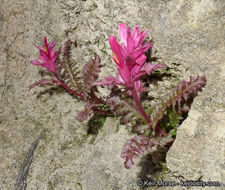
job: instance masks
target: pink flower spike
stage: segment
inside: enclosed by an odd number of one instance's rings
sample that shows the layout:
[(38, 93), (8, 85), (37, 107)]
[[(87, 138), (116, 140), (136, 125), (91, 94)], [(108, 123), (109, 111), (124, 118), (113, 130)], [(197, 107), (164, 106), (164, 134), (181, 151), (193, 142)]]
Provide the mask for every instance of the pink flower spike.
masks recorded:
[(119, 32), (121, 44), (121, 48), (122, 47), (124, 52), (125, 52), (131, 56), (136, 60), (141, 55), (148, 50), (148, 49), (153, 46), (149, 43), (151, 42), (142, 43), (149, 32), (149, 30), (148, 30), (145, 32), (141, 32), (138, 26), (136, 25), (134, 30), (131, 30), (128, 25), (126, 25), (122, 23), (120, 23), (118, 27), (119, 28)]
[(137, 25), (135, 27), (132, 31), (127, 24), (120, 23), (118, 26), (119, 30), (120, 40), (121, 43), (119, 44), (114, 36), (109, 36), (109, 43), (113, 52), (112, 58), (117, 65), (117, 70), (119, 74), (117, 77), (109, 77), (94, 83), (95, 86), (99, 86), (104, 85), (108, 86), (111, 85), (121, 85), (127, 88), (128, 92), (129, 90), (131, 95), (135, 93), (135, 98), (138, 102), (141, 92), (145, 91), (144, 85), (141, 83), (140, 78), (142, 75), (149, 74), (154, 70), (159, 68), (166, 67), (161, 64), (157, 65), (153, 65), (149, 63), (146, 63), (146, 57), (145, 53), (152, 45), (150, 41), (144, 42), (145, 38), (150, 31), (141, 31)]
[(32, 64), (37, 66), (41, 66), (45, 68), (50, 72), (56, 73), (56, 69), (57, 67), (56, 63), (58, 56), (59, 52), (61, 51), (61, 47), (59, 48), (57, 52), (55, 52), (53, 48), (55, 47), (56, 43), (55, 41), (52, 42), (48, 44), (47, 42), (47, 38), (45, 36), (43, 39), (44, 44), (42, 46), (43, 48), (39, 47), (41, 46), (35, 46), (39, 49), (40, 53), (39, 59), (42, 61), (40, 62), (36, 60), (32, 60), (31, 63)]
[[(109, 43), (113, 52), (112, 58), (118, 66), (117, 69), (121, 78), (128, 88), (129, 87), (133, 86), (134, 78), (135, 80), (137, 75), (138, 75), (146, 60), (146, 56), (143, 54), (152, 46), (149, 42), (143, 43), (144, 38), (145, 38), (149, 31), (145, 32), (141, 32), (137, 25), (136, 25), (134, 30), (131, 30), (127, 24), (120, 23), (118, 26), (121, 44), (119, 44), (114, 36), (110, 36), (109, 41)], [(108, 82), (104, 84), (109, 84), (109, 79)]]

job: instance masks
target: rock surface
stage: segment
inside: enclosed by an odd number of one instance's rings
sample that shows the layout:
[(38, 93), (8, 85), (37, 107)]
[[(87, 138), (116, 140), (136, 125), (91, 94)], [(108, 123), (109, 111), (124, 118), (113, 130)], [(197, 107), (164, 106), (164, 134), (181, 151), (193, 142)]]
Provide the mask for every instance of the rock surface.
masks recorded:
[[(20, 166), (31, 144), (39, 134), (43, 134), (43, 138), (40, 142), (34, 156), (27, 181), (27, 189), (47, 189), (120, 190), (132, 190), (139, 189), (136, 184), (140, 170), (137, 159), (135, 166), (129, 170), (124, 169), (120, 153), (123, 145), (131, 136), (125, 126), (119, 126), (119, 132), (114, 131), (117, 125), (114, 120), (108, 119), (101, 131), (96, 138), (87, 134), (87, 123), (78, 123), (75, 119), (76, 113), (83, 109), (83, 103), (76, 100), (61, 89), (53, 89), (38, 87), (29, 92), (27, 90), (29, 85), (42, 78), (39, 73), (41, 69), (31, 65), (30, 60), (36, 58), (38, 52), (35, 46), (41, 43), (43, 36), (47, 35), (48, 41), (56, 40), (59, 47), (66, 39), (77, 40), (78, 46), (73, 52), (74, 58), (80, 65), (85, 64), (95, 53), (99, 54), (104, 65), (101, 77), (105, 76), (109, 73), (115, 73), (115, 65), (110, 59), (111, 52), (107, 41), (110, 34), (117, 35), (117, 25), (121, 22), (127, 23), (133, 27), (137, 24), (144, 29), (150, 29), (150, 37), (155, 41), (154, 54), (162, 59), (163, 63), (175, 69), (182, 79), (188, 79), (189, 75), (205, 75), (207, 79), (207, 85), (194, 101), (188, 117), (179, 128), (175, 142), (167, 154), (167, 166), (171, 172), (164, 178), (170, 180), (188, 180), (221, 181), (221, 187), (208, 187), (204, 189), (221, 189), (225, 188), (225, 73), (225, 2), (213, 0), (187, 1), (181, 0), (163, 1), (159, 0), (151, 1), (131, 0), (127, 1), (91, 0), (46, 1), (42, 0), (34, 1), (1, 0), (0, 15), (1, 28), (0, 33), (0, 152), (0, 189), (4, 190), (13, 189)], [(171, 86), (171, 81), (162, 81), (158, 84), (166, 87), (163, 91)], [(151, 86), (150, 96), (154, 94), (157, 87)], [(176, 186), (172, 189), (187, 189), (186, 187)], [(189, 189), (199, 189), (199, 187), (190, 187)]]

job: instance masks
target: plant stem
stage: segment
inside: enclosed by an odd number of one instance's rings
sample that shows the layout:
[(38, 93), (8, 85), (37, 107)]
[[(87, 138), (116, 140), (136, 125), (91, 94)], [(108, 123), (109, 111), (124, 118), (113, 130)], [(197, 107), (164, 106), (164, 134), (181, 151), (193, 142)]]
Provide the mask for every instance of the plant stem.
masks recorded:
[(161, 135), (166, 136), (164, 137), (168, 137), (168, 133), (166, 132), (157, 125), (155, 128), (156, 133), (160, 136)]
[[(150, 127), (152, 122), (150, 119), (147, 115), (142, 106), (140, 102), (136, 91), (134, 87), (133, 86), (132, 91), (133, 98), (137, 106), (140, 111), (140, 112), (146, 121), (149, 125)], [(155, 129), (154, 129), (159, 136), (163, 135), (163, 136), (167, 137), (169, 135), (162, 129), (161, 129), (157, 126), (156, 125)]]
[(140, 112), (148, 124), (150, 125), (152, 121), (150, 119), (145, 112), (138, 98), (137, 92), (136, 91), (134, 87), (133, 86), (132, 91), (133, 98), (137, 106), (140, 111)]
[(60, 85), (70, 92), (71, 93), (79, 97), (83, 100), (85, 100), (84, 96), (74, 91), (66, 85), (65, 85), (61, 79), (60, 79), (56, 73), (54, 73), (55, 76), (60, 83)]

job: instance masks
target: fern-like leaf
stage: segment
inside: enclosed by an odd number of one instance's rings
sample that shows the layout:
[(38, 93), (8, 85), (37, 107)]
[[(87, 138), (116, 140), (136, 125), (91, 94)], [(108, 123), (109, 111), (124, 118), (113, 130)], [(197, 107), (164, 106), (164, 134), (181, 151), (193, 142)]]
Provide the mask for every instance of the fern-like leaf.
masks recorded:
[(57, 84), (55, 85), (60, 85), (60, 82), (55, 79), (44, 79), (40, 80), (32, 84), (29, 88), (30, 91), (31, 89), (38, 85), (42, 86), (47, 85), (52, 85)]
[(63, 63), (60, 64), (61, 74), (63, 78), (64, 83), (71, 89), (79, 93), (81, 92), (82, 88), (82, 84), (81, 80), (80, 71), (79, 71), (77, 66), (75, 62), (71, 60), (71, 44), (72, 44), (71, 40), (67, 40), (69, 41), (65, 42), (63, 56)]
[(88, 102), (85, 107), (83, 111), (79, 112), (76, 119), (80, 122), (82, 122), (88, 119), (89, 116), (93, 113), (93, 109), (92, 108), (96, 105), (89, 103), (91, 102)]
[(121, 120), (119, 121), (123, 124), (124, 124), (132, 120), (133, 119), (143, 119), (140, 113), (131, 102), (130, 104), (129, 102), (125, 100), (122, 100), (118, 97), (120, 96), (112, 96), (106, 100), (106, 104), (108, 105), (110, 110), (113, 111), (116, 116), (122, 116)]
[(156, 139), (145, 136), (135, 136), (126, 142), (123, 149), (121, 153), (121, 157), (125, 159), (124, 166), (125, 168), (129, 169), (133, 166), (134, 162), (133, 158), (134, 159), (136, 158), (140, 155), (142, 155), (142, 156), (146, 153), (151, 153), (151, 154), (157, 150), (157, 148), (160, 148), (165, 147), (171, 143), (172, 143), (174, 139), (169, 137)]
[(192, 97), (196, 96), (198, 91), (199, 91), (205, 86), (206, 82), (206, 78), (204, 76), (202, 77), (198, 76), (194, 79), (193, 77), (190, 77), (190, 81), (189, 82), (185, 81), (183, 81), (175, 87), (175, 88), (170, 95), (167, 95), (168, 98), (164, 98), (159, 105), (159, 106), (154, 107), (151, 113), (151, 118), (152, 122), (151, 125), (154, 129), (160, 119), (162, 119), (163, 116), (165, 112), (168, 107), (172, 106), (174, 107), (177, 103), (179, 107), (180, 105), (182, 100), (187, 101), (187, 100), (191, 95)]
[(98, 79), (100, 71), (100, 69), (102, 65), (100, 63), (101, 61), (98, 55), (95, 55), (95, 58), (90, 61), (86, 64), (84, 66), (82, 70), (83, 86), (83, 88), (82, 89), (84, 94), (87, 95), (89, 92), (90, 94), (91, 87), (92, 87), (94, 82)]
[(125, 159), (124, 166), (126, 169), (130, 169), (134, 163), (133, 159), (137, 158), (140, 154), (141, 155), (143, 156), (147, 151), (151, 152), (155, 151), (158, 144), (159, 143), (152, 138), (151, 138), (143, 136), (135, 136), (126, 142), (123, 149), (121, 153), (121, 157)]

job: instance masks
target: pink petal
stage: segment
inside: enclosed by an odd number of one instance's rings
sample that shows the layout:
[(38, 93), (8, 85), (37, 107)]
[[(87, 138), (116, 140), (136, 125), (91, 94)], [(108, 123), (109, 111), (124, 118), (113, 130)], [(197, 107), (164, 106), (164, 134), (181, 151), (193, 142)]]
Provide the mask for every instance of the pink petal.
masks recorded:
[(134, 82), (134, 86), (136, 90), (139, 90), (141, 85), (141, 83), (139, 79), (138, 81)]
[(53, 49), (56, 44), (56, 41), (54, 41), (49, 44), (49, 49)]
[(131, 71), (133, 67), (137, 64), (134, 58), (129, 55), (128, 55), (125, 60), (126, 65), (129, 71)]
[[(44, 44), (43, 45), (45, 45), (46, 49), (48, 46), (47, 39), (45, 35), (43, 39)], [(44, 47), (45, 46), (43, 46), (43, 47)]]
[(40, 50), (40, 56), (44, 56), (47, 57), (46, 52), (42, 50)]
[(133, 51), (135, 46), (133, 45), (135, 45), (134, 42), (134, 41), (130, 33), (128, 33), (127, 40), (127, 48), (129, 53)]
[(141, 36), (140, 42), (142, 43), (142, 42), (146, 37), (149, 32), (149, 30), (148, 30), (144, 33), (144, 35), (142, 31)]
[(120, 39), (122, 43), (126, 46), (127, 46), (127, 30), (124, 24), (122, 23), (121, 22), (118, 26), (119, 30)]
[(49, 66), (49, 70), (50, 72), (54, 72), (56, 68), (56, 66), (54, 62), (49, 62), (51, 63), (47, 66)]
[(47, 56), (45, 55), (41, 56), (39, 56), (39, 58), (44, 64), (44, 62), (48, 62), (49, 60)]
[(135, 65), (132, 69), (131, 73), (132, 73), (133, 78), (135, 78), (140, 72), (141, 66), (139, 65)]
[(125, 83), (129, 84), (130, 82), (130, 73), (127, 67), (126, 66), (125, 64), (123, 68), (119, 67), (117, 69), (121, 77)]
[(46, 62), (42, 64), (42, 68), (43, 67), (50, 71), (50, 67), (49, 63), (46, 63)]
[(146, 42), (142, 47), (143, 52), (145, 52), (151, 47), (153, 47), (152, 43), (151, 45), (150, 42)]
[(124, 82), (120, 75), (118, 74), (115, 78), (115, 80), (116, 84), (125, 85), (127, 83), (124, 83)]
[(35, 60), (33, 60), (32, 59), (31, 64), (38, 66), (39, 66), (43, 65), (39, 62)]
[(142, 53), (143, 55), (143, 50), (141, 49), (137, 50), (133, 52), (133, 56), (136, 60)]
[(140, 55), (138, 59), (136, 59), (137, 64), (142, 65), (143, 65), (146, 59), (146, 57), (143, 53), (141, 56)]
[(40, 46), (36, 46), (36, 49), (37, 47), (40, 51), (44, 51), (43, 50)]
[(109, 41), (111, 48), (113, 52), (118, 60), (119, 61), (115, 63), (117, 63), (120, 68), (124, 63), (122, 55), (122, 49), (118, 43), (115, 37), (114, 36), (110, 36)]
[(51, 58), (52, 57), (55, 55), (55, 52), (52, 48), (49, 53)]
[(131, 33), (133, 38), (137, 38), (137, 35), (138, 37), (140, 32), (138, 26), (139, 25), (136, 25), (134, 31), (131, 32), (133, 33)]
[(134, 37), (135, 49), (139, 47), (141, 43), (141, 39), (140, 41), (141, 37), (142, 36), (138, 35)]

